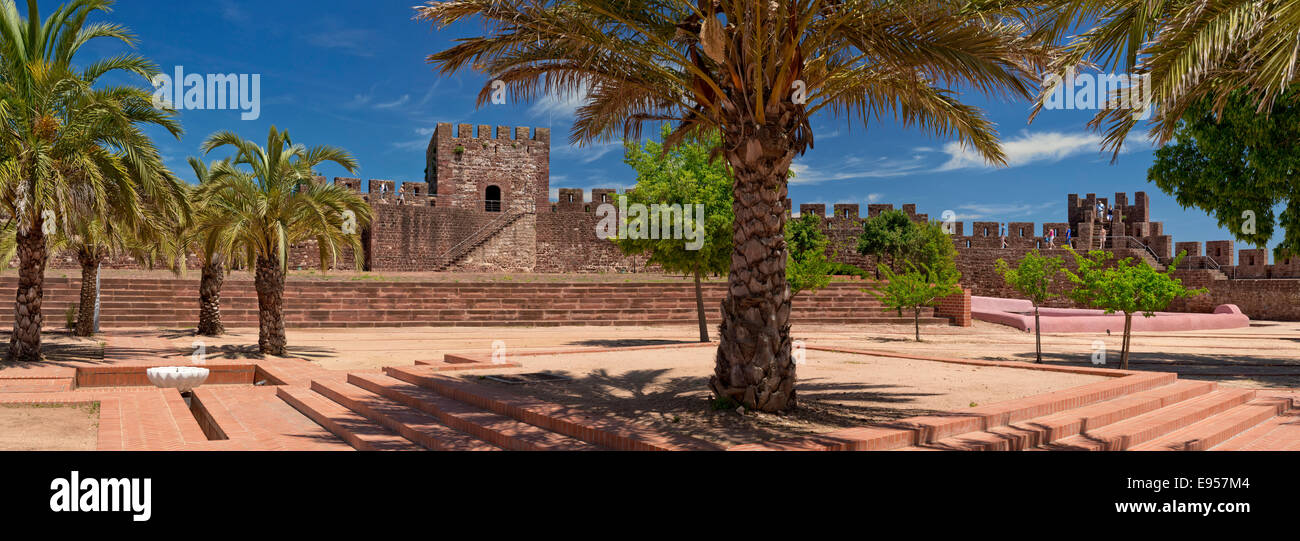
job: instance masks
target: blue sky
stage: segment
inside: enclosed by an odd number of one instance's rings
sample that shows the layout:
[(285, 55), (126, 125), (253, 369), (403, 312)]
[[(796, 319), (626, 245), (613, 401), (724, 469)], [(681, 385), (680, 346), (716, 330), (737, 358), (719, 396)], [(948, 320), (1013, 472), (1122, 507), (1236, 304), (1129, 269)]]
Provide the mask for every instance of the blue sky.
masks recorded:
[[(443, 77), (424, 61), (427, 55), (480, 30), (474, 23), (437, 31), (411, 19), (413, 0), (319, 0), (315, 2), (213, 0), (206, 2), (121, 0), (110, 18), (133, 29), (140, 39), (137, 49), (169, 74), (179, 64), (188, 73), (261, 73), (261, 118), (244, 122), (237, 111), (184, 111), (181, 116), (186, 133), (179, 141), (160, 132), (157, 139), (170, 167), (188, 177), (185, 157), (198, 154), (200, 141), (215, 130), (227, 129), (261, 142), (271, 124), (290, 131), (297, 143), (342, 145), (359, 159), (361, 178), (422, 181), (425, 146), (436, 122), (551, 127), (552, 135), (551, 188), (629, 187), (635, 182), (631, 170), (621, 162), (621, 145), (599, 145), (582, 149), (567, 145), (575, 99), (549, 96), (533, 103), (475, 107), (476, 97), (485, 80), (475, 72)], [(1145, 179), (1152, 157), (1151, 146), (1139, 141), (1114, 165), (1099, 149), (1099, 136), (1085, 129), (1088, 112), (1046, 111), (1028, 125), (1029, 104), (967, 97), (968, 102), (981, 106), (999, 126), (1012, 166), (994, 169), (972, 158), (951, 142), (899, 127), (888, 118), (866, 127), (829, 116), (814, 118), (817, 147), (795, 163), (798, 175), (790, 189), (795, 204), (812, 203), (912, 203), (936, 218), (945, 210), (954, 210), (962, 221), (1064, 221), (1067, 193), (1093, 193), (1110, 198), (1116, 192), (1147, 191), (1153, 215), (1177, 241), (1229, 239), (1203, 211), (1183, 208)], [(105, 42), (82, 52), (89, 57), (121, 53), (125, 47)], [(329, 177), (351, 175), (332, 165), (321, 171)]]

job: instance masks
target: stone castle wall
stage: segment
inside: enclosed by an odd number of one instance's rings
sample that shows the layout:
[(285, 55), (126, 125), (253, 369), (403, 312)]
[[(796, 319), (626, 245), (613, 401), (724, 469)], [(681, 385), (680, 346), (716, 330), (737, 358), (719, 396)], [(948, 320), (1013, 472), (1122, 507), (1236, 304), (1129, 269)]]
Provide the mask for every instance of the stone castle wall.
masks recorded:
[[(582, 189), (558, 188), (558, 199), (551, 202), (549, 180), (550, 134), (547, 128), (437, 124), (427, 149), (423, 182), (402, 182), (338, 177), (332, 182), (360, 194), (372, 207), (373, 221), (362, 232), (365, 271), (499, 271), (555, 273), (637, 272), (656, 269), (642, 256), (625, 256), (611, 243), (596, 237), (597, 205), (617, 202), (615, 189), (593, 189), (589, 202)], [(1121, 257), (1141, 258), (1153, 264), (1168, 263), (1180, 250), (1188, 253), (1176, 274), (1192, 287), (1208, 287), (1210, 294), (1174, 305), (1176, 310), (1209, 311), (1219, 304), (1234, 303), (1252, 318), (1300, 320), (1300, 257), (1270, 264), (1267, 250), (1243, 250), (1235, 254), (1232, 241), (1175, 242), (1151, 216), (1147, 194), (1137, 191), (1131, 200), (1122, 192), (1111, 197), (1068, 195), (1066, 221), (1038, 224), (1027, 222), (954, 222), (952, 235), (964, 284), (976, 296), (1017, 297), (992, 269), (996, 259), (1018, 260), (1034, 248), (1070, 259), (1064, 250), (1048, 250), (1047, 231), (1057, 231), (1057, 246), (1064, 245), (1067, 232), (1073, 232), (1075, 248), (1097, 248), (1104, 234), (1107, 248)], [(823, 204), (801, 204), (798, 211), (822, 216), (834, 259), (871, 271), (879, 262), (856, 253), (863, 220), (895, 207), (887, 204), (868, 204), (865, 216), (857, 204)], [(288, 266), (297, 269), (319, 268), (319, 252), (314, 240), (293, 245)], [(141, 263), (123, 255), (104, 263), (107, 268), (139, 268)], [(50, 267), (77, 268), (76, 258), (65, 253), (51, 258)], [(344, 249), (334, 268), (354, 270), (351, 249)], [(912, 220), (925, 221), (931, 218), (910, 204), (900, 207)], [(1068, 306), (1070, 301), (1056, 298), (1050, 305)], [(190, 267), (197, 267), (197, 258), (190, 257)]]

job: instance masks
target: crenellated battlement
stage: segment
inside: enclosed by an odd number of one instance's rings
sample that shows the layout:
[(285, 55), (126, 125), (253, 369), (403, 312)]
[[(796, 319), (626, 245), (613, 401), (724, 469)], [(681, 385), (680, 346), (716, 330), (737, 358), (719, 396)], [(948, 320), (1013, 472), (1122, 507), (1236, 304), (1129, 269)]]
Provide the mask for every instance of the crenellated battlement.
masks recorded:
[[(1068, 222), (1047, 222), (1038, 227), (1032, 222), (959, 221), (951, 223), (951, 238), (958, 249), (996, 249), (1021, 250), (1059, 248), (1070, 244), (1077, 249), (1098, 247), (1104, 240), (1107, 250), (1128, 250), (1135, 254), (1154, 254), (1153, 262), (1168, 263), (1180, 252), (1187, 252), (1179, 269), (1220, 271), (1226, 278), (1300, 278), (1300, 256), (1269, 264), (1269, 250), (1255, 249), (1243, 250), (1236, 254), (1234, 241), (1176, 242), (1163, 232), (1163, 222), (1150, 222), (1149, 201), (1146, 192), (1135, 192), (1131, 204), (1127, 193), (1116, 193), (1113, 198), (1101, 198), (1094, 194), (1068, 194), (1067, 214)], [(815, 214), (826, 219), (828, 231), (839, 231), (839, 250), (852, 249), (848, 237), (866, 218), (860, 216), (860, 204), (833, 204), (830, 217), (825, 203), (803, 203), (798, 206), (800, 214)], [(905, 204), (900, 208), (915, 221), (927, 221), (928, 215), (918, 213), (914, 204)], [(869, 204), (867, 218), (895, 208), (890, 204)], [(1056, 231), (1055, 243), (1048, 240), (1049, 231)]]

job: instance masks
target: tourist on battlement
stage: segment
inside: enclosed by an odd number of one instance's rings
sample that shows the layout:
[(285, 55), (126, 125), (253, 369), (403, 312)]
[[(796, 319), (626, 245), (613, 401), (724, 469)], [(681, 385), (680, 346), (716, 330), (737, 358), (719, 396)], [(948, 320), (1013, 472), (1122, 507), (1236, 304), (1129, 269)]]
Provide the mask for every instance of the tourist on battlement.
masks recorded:
[(1005, 249), (1008, 247), (1007, 238), (1006, 228), (1005, 224), (1000, 226), (1001, 249)]
[(1055, 246), (1056, 231), (1055, 228), (1049, 229), (1047, 234), (1048, 248), (1054, 248)]
[(1106, 245), (1107, 233), (1107, 229), (1103, 226), (1100, 230), (1099, 239), (1100, 240), (1099, 245), (1099, 249), (1105, 249)]

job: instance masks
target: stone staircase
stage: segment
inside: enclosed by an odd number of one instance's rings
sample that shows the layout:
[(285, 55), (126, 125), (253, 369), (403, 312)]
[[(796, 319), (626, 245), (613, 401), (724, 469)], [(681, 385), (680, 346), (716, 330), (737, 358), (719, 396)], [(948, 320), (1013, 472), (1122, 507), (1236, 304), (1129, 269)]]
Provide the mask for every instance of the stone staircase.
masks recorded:
[(440, 255), (431, 271), (440, 272), (449, 270), (477, 248), (525, 216), (537, 214), (533, 206), (522, 208), (511, 208), (448, 250), (448, 252)]
[[(492, 282), (381, 282), (342, 280), (289, 280), (285, 289), (286, 326), (300, 328), (341, 327), (429, 326), (694, 325), (697, 321), (693, 284), (688, 282), (600, 283)], [(148, 279), (104, 278), (101, 282), (101, 328), (142, 327), (193, 327), (198, 323), (198, 279)], [(871, 294), (862, 291), (867, 282), (840, 282), (813, 294), (801, 294), (794, 302), (792, 317), (796, 324), (912, 324), (912, 319), (883, 308)], [(228, 328), (257, 326), (257, 297), (252, 281), (228, 279), (223, 286), (222, 319)], [(79, 301), (79, 279), (48, 277), (45, 286), (43, 310), (47, 327), (62, 327), (65, 310)], [(709, 283), (703, 286), (708, 323), (716, 325), (719, 305), (725, 293), (725, 283)], [(923, 310), (922, 325), (946, 325), (950, 321)], [(0, 293), (16, 291), (16, 276), (0, 277)], [(13, 309), (0, 310), (0, 326), (12, 326)]]
[(1300, 450), (1300, 393), (1223, 387), (1212, 381), (1179, 380), (1171, 373), (1139, 373), (1133, 376), (1076, 389), (976, 408), (968, 412), (917, 417), (886, 424), (845, 430), (822, 435), (739, 446), (732, 450), (902, 450), (1011, 451), (1034, 450), (1098, 451), (1209, 450)]
[(660, 433), (644, 426), (593, 415), (444, 375), (434, 366), (389, 367), (380, 372), (351, 373), (345, 380), (313, 379), (309, 388), (281, 387), (276, 391), (282, 400), (359, 450), (517, 451), (662, 450), (719, 450), (708, 442), (684, 436)]

